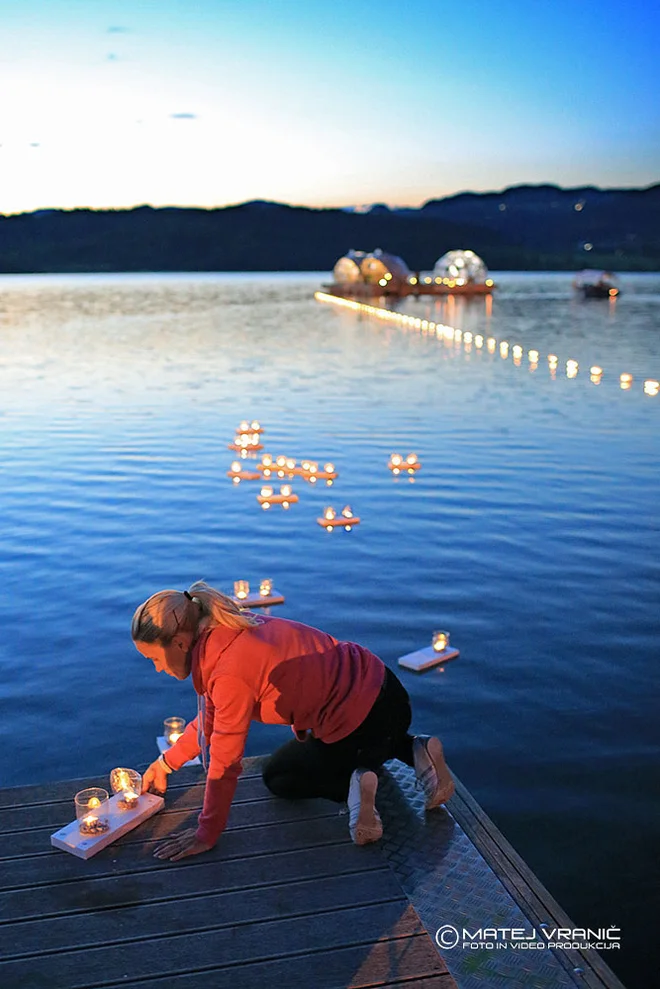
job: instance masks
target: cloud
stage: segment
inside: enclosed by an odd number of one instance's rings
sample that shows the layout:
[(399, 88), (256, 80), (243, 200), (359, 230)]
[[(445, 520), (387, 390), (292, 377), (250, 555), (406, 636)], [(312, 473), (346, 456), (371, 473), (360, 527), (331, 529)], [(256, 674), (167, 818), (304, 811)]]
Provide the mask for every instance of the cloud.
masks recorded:
[(197, 114), (186, 112), (179, 112), (170, 114), (170, 119), (185, 120), (192, 120), (197, 119)]

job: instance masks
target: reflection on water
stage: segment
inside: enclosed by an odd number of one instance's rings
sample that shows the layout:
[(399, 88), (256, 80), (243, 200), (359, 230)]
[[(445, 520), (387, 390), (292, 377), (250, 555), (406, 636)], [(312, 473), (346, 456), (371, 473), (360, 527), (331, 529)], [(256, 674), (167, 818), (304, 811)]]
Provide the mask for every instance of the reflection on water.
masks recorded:
[[(114, 765), (141, 764), (155, 754), (154, 740), (165, 715), (194, 716), (195, 704), (188, 687), (156, 676), (133, 650), (128, 633), (133, 608), (153, 590), (205, 578), (229, 590), (237, 578), (256, 586), (267, 575), (288, 600), (277, 612), (362, 642), (394, 666), (398, 656), (427, 644), (434, 628), (448, 629), (462, 657), (443, 671), (401, 675), (413, 698), (416, 729), (441, 732), (454, 768), (579, 926), (621, 925), (627, 961), (606, 960), (629, 976), (650, 902), (645, 889), (659, 838), (651, 800), (658, 778), (655, 698), (660, 537), (657, 523), (658, 401), (637, 385), (660, 371), (660, 276), (626, 276), (617, 303), (577, 301), (570, 292), (570, 275), (498, 275), (494, 300), (405, 300), (400, 310), (462, 330), (460, 340), (438, 337), (314, 302), (321, 276), (287, 275), (4, 277), (0, 280), (0, 360), (2, 636), (2, 785), (102, 773)], [(226, 475), (236, 455), (226, 448), (242, 418), (261, 420), (265, 452), (337, 465), (334, 487), (287, 478), (299, 500), (286, 511), (259, 508), (259, 481), (234, 482)], [(328, 505), (349, 505), (362, 524), (330, 533), (316, 522)], [(387, 463), (394, 452), (415, 452), (422, 466), (413, 477), (395, 475)], [(279, 729), (258, 728), (250, 741), (250, 753), (265, 751), (284, 739)], [(622, 391), (619, 373), (632, 374), (633, 387)], [(566, 375), (568, 358), (578, 361), (579, 374)], [(552, 375), (547, 354), (564, 361)], [(596, 388), (588, 369), (604, 369)]]

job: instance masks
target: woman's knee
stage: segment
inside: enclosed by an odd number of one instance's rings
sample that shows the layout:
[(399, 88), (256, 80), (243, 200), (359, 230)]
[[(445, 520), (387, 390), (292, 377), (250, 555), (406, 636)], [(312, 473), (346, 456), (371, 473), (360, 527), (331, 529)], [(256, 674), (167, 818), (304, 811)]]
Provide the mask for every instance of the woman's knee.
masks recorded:
[(273, 795), (289, 799), (293, 799), (297, 796), (296, 789), (300, 788), (296, 786), (296, 782), (290, 774), (286, 774), (278, 770), (277, 767), (271, 767), (267, 765), (263, 768), (262, 776), (264, 784)]

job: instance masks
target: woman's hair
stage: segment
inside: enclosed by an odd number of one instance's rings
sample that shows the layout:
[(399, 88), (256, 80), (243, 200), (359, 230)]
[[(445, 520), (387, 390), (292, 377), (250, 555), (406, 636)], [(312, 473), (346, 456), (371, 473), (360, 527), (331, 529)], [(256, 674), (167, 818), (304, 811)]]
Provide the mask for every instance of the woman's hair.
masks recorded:
[(203, 581), (197, 581), (185, 592), (174, 590), (165, 590), (155, 593), (136, 609), (132, 620), (131, 633), (134, 642), (160, 642), (167, 646), (179, 631), (196, 631), (202, 623), (205, 628), (220, 626), (236, 629), (244, 629), (259, 624), (255, 617), (241, 611), (240, 607), (229, 597)]

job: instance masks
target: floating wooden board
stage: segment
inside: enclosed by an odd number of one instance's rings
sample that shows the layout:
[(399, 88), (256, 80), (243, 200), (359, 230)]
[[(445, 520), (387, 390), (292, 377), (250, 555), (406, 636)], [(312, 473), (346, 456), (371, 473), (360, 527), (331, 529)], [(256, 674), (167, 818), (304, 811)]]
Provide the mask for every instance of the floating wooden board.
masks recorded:
[(263, 480), (262, 475), (256, 472), (244, 470), (239, 471), (228, 471), (227, 476), (233, 479), (237, 478), (241, 480)]
[(459, 656), (459, 650), (450, 646), (441, 652), (434, 651), (433, 646), (429, 646), (398, 658), (398, 664), (403, 667), (419, 672), (432, 667), (443, 663)]
[[(161, 754), (168, 752), (171, 747), (164, 736), (158, 736), (156, 740), (158, 748)], [(201, 759), (197, 756), (183, 764), (185, 766), (201, 765)]]
[(240, 599), (232, 595), (232, 600), (242, 608), (268, 607), (272, 605), (281, 604), (285, 602), (285, 597), (273, 589), (270, 594), (266, 596), (258, 594), (250, 594), (245, 598)]
[(252, 452), (264, 449), (263, 448), (263, 444), (253, 444), (245, 445), (233, 443), (228, 444), (228, 449), (240, 452), (244, 450), (248, 452)]
[(323, 517), (317, 518), (317, 523), (326, 528), (347, 527), (351, 527), (360, 523), (361, 519), (358, 517), (347, 518), (343, 516), (338, 516), (333, 519), (327, 519)]
[(81, 834), (77, 819), (51, 835), (51, 846), (66, 851), (85, 861), (130, 831), (162, 809), (164, 802), (164, 798), (151, 793), (140, 794), (136, 808), (132, 810), (121, 810), (118, 805), (121, 798), (121, 794), (116, 794), (108, 801), (110, 829), (99, 835), (89, 837)]
[(299, 496), (292, 493), (288, 496), (274, 493), (272, 496), (265, 496), (261, 494), (257, 495), (257, 499), (260, 504), (282, 504), (289, 503), (287, 504), (297, 503), (299, 500)]

